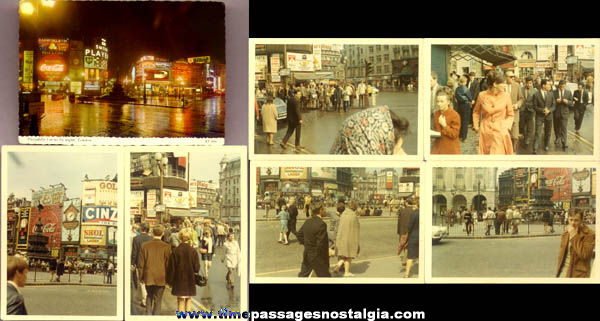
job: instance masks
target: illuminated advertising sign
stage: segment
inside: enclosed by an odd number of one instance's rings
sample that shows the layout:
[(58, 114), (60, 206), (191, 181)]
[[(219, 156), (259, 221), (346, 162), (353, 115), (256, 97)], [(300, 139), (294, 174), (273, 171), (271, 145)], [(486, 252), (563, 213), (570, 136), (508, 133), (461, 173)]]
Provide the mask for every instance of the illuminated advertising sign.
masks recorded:
[(40, 51), (44, 54), (44, 53), (53, 52), (66, 52), (69, 48), (69, 41), (66, 39), (57, 39), (41, 38), (43, 39), (38, 39), (38, 43)]
[(307, 179), (307, 168), (301, 167), (282, 167), (281, 170), (281, 174), (280, 178), (283, 179)]
[(118, 216), (118, 210), (116, 207), (100, 206), (83, 206), (82, 213), (82, 225), (100, 225), (117, 226)]
[(195, 57), (189, 58), (187, 59), (188, 63), (193, 64), (206, 64), (210, 63), (210, 56), (202, 56), (200, 57)]
[(18, 212), (18, 217), (19, 217), (18, 221), (17, 230), (17, 249), (27, 249), (28, 243), (29, 228), (29, 223), (31, 208), (27, 207), (28, 208), (20, 208)]
[(106, 226), (81, 226), (81, 240), (80, 245), (100, 246), (106, 246)]
[(393, 187), (393, 172), (387, 172), (386, 175), (386, 189), (392, 189)]
[(85, 68), (98, 69), (107, 69), (107, 60), (103, 60), (103, 59), (99, 57), (87, 56), (87, 54), (84, 58), (84, 66)]
[(100, 38), (96, 40), (95, 46), (85, 48), (84, 53), (84, 68), (98, 69), (107, 70), (108, 54), (108, 50), (105, 39)]
[(591, 173), (589, 169), (580, 169), (572, 173), (572, 193), (576, 194), (583, 193), (591, 193)]
[(67, 64), (64, 58), (58, 55), (51, 54), (49, 55), (44, 55), (40, 60), (38, 65), (39, 75), (40, 80), (47, 81), (62, 81), (66, 75), (67, 71)]
[(279, 176), (280, 174), (279, 167), (260, 167), (260, 176)]
[(295, 71), (311, 72), (314, 71), (314, 62), (313, 55), (311, 54), (292, 53), (288, 52), (287, 55), (287, 66), (290, 70)]
[(35, 229), (38, 222), (42, 223), (42, 235), (49, 237), (49, 242), (47, 246), (49, 248), (55, 248), (60, 247), (62, 232), (62, 209), (63, 203), (61, 200), (60, 204), (50, 205), (44, 206), (41, 210), (36, 207), (31, 207), (31, 216), (29, 230), (30, 235), (35, 234)]
[(96, 91), (100, 90), (100, 85), (99, 81), (85, 81), (84, 85), (84, 89), (87, 90), (92, 91)]
[(73, 93), (80, 95), (82, 92), (82, 82), (76, 81), (72, 81), (70, 84), (70, 91)]
[(174, 208), (190, 209), (189, 194), (187, 191), (182, 191), (167, 189), (163, 189), (163, 204), (167, 207)]
[(34, 52), (32, 51), (27, 51), (27, 50), (23, 52), (23, 83), (28, 84), (33, 83), (33, 79), (34, 57)]
[(74, 199), (63, 202), (62, 211), (62, 229), (61, 238), (62, 242), (79, 242), (80, 229), (81, 211), (81, 199)]
[(545, 183), (547, 187), (553, 190), (552, 201), (563, 201), (571, 199), (571, 169), (565, 168), (547, 168), (543, 170), (543, 174), (546, 179)]

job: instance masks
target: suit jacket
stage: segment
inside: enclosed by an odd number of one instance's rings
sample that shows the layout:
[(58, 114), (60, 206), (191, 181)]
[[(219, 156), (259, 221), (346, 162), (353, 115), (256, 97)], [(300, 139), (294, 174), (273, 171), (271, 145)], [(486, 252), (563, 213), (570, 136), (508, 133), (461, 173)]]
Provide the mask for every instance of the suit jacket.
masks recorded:
[(409, 222), (412, 212), (413, 211), (411, 207), (405, 207), (399, 210), (397, 229), (397, 234), (400, 235), (404, 235), (408, 233), (408, 226)]
[(166, 274), (171, 253), (171, 245), (155, 238), (142, 245), (140, 253), (139, 262), (141, 273), (141, 280), (147, 285), (166, 286)]
[(287, 105), (287, 116), (288, 124), (293, 125), (298, 125), (300, 120), (302, 120), (301, 110), (300, 107), (300, 103), (296, 97), (294, 96), (289, 99)]
[(474, 79), (471, 83), (469, 87), (469, 90), (471, 94), (472, 100), (476, 100), (476, 98), (480, 90), (480, 81), (476, 79)]
[(536, 100), (535, 109), (538, 117), (544, 117), (543, 111), (545, 107), (548, 108), (549, 112), (545, 117), (547, 119), (552, 119), (552, 115), (556, 107), (556, 101), (552, 92), (550, 91), (546, 92), (544, 100), (542, 95), (542, 91), (538, 91), (536, 95)]
[[(556, 103), (556, 107), (555, 111), (564, 117), (568, 117), (570, 108), (573, 104), (573, 98), (572, 94), (569, 90), (565, 88), (564, 91), (562, 99), (567, 99), (568, 103), (560, 102), (562, 103)], [(554, 91), (555, 102), (560, 96), (560, 94), (558, 89)]]
[(24, 298), (11, 283), (7, 283), (7, 315), (27, 315), (27, 311), (24, 302)]
[(559, 277), (561, 273), (561, 269), (564, 265), (564, 261), (567, 253), (567, 245), (571, 247), (570, 260), (568, 270), (565, 275), (568, 277), (585, 278), (590, 277), (591, 271), (591, 267), (590, 265), (595, 244), (595, 235), (593, 231), (584, 225), (569, 243), (569, 232), (565, 231), (561, 236), (561, 242), (556, 273), (556, 277)]
[(298, 212), (296, 205), (295, 204), (288, 207), (289, 218), (289, 222), (293, 221), (294, 222), (297, 220)]
[(539, 90), (533, 87), (529, 89), (529, 93), (526, 98), (526, 87), (522, 87), (521, 90), (522, 95), (523, 99), (523, 103), (521, 107), (521, 110), (530, 111), (528, 112), (534, 113), (535, 111), (536, 102), (537, 98), (536, 97)]
[(579, 91), (581, 90), (575, 90), (575, 91), (572, 98), (577, 98), (577, 101), (574, 100), (574, 105), (576, 109), (581, 110), (585, 110), (589, 100), (589, 94), (587, 90)]
[(153, 239), (151, 236), (145, 233), (140, 233), (142, 234), (135, 236), (132, 243), (131, 264), (137, 267), (139, 267), (139, 256), (141, 248), (144, 243)]
[(314, 215), (307, 219), (298, 232), (297, 237), (299, 242), (304, 245), (303, 261), (307, 266), (312, 267), (320, 265), (329, 265), (329, 247), (327, 229), (326, 223), (318, 215)]
[(408, 240), (409, 244), (416, 243), (418, 244), (419, 240), (419, 210), (414, 210), (410, 215), (408, 226)]
[(517, 110), (514, 106), (520, 101), (524, 99), (523, 91), (522, 93), (520, 86), (516, 83), (513, 83), (510, 85), (510, 93), (511, 99), (513, 106), (513, 110)]

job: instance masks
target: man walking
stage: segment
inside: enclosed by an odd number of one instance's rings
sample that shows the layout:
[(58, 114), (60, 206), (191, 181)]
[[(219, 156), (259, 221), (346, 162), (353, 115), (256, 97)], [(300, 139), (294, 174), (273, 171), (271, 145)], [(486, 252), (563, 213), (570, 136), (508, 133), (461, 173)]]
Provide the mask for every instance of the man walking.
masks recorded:
[(554, 122), (555, 144), (557, 146), (562, 146), (563, 150), (566, 150), (568, 146), (567, 143), (567, 132), (568, 118), (571, 106), (573, 105), (573, 98), (572, 94), (570, 90), (566, 89), (566, 80), (560, 80), (557, 90), (553, 93), (556, 100), (556, 108), (554, 112)]
[(511, 130), (510, 130), (513, 148), (516, 154), (518, 151), (519, 129), (520, 113), (520, 109), (522, 104), (524, 100), (519, 84), (514, 81), (515, 76), (512, 71), (507, 71), (505, 75), (506, 75), (506, 92), (510, 95), (512, 103), (514, 114), (514, 119)]
[(491, 227), (494, 225), (495, 219), (495, 214), (492, 210), (491, 207), (488, 207), (488, 209), (486, 213), (484, 215), (484, 220), (486, 221), (487, 229), (486, 233), (485, 234), (486, 236), (490, 236)]
[(413, 204), (413, 200), (409, 199), (406, 206), (402, 206), (398, 211), (397, 233), (399, 236), (399, 249), (398, 253), (401, 257), (402, 266), (405, 267), (407, 263), (408, 228), (409, 221), (412, 213), (414, 211)]
[(287, 107), (287, 111), (288, 129), (284, 138), (280, 143), (281, 147), (285, 149), (287, 142), (295, 130), (295, 145), (296, 149), (303, 148), (300, 146), (301, 134), (302, 117), (300, 107), (300, 102), (301, 94), (299, 90), (288, 102)]
[(24, 302), (24, 298), (19, 289), (25, 286), (27, 280), (28, 266), (26, 261), (22, 257), (8, 256), (7, 259), (7, 294), (6, 301), (7, 315), (27, 315), (27, 311)]
[(358, 86), (359, 102), (359, 108), (364, 108), (366, 107), (368, 103), (366, 103), (366, 86), (364, 82), (362, 80)]
[(166, 283), (166, 273), (171, 253), (171, 246), (160, 240), (165, 230), (161, 225), (157, 225), (152, 229), (153, 239), (143, 244), (140, 251), (140, 264), (141, 276), (140, 280), (144, 283), (148, 294), (146, 304), (146, 315), (161, 315), (162, 298)]
[(331, 277), (329, 270), (329, 244), (327, 230), (327, 224), (323, 221), (322, 217), (327, 216), (323, 202), (314, 202), (312, 205), (312, 215), (303, 225), (298, 232), (298, 239), (300, 243), (304, 245), (303, 259), (301, 269), (298, 275), (300, 277), (309, 277), (313, 269), (318, 277)]
[(536, 117), (535, 134), (533, 148), (533, 154), (536, 154), (542, 138), (542, 125), (544, 129), (543, 143), (545, 151), (549, 151), (549, 147), (553, 118), (553, 113), (556, 107), (556, 101), (551, 90), (551, 84), (544, 78), (541, 82), (541, 89), (536, 96), (536, 105), (535, 103)]
[(288, 204), (288, 211), (289, 215), (288, 226), (288, 231), (286, 232), (286, 236), (289, 243), (289, 239), (290, 233), (291, 233), (295, 235), (296, 239), (298, 239), (298, 233), (296, 230), (298, 211), (296, 204), (295, 197), (290, 197)]
[[(139, 258), (140, 252), (142, 245), (148, 241), (152, 240), (152, 237), (148, 234), (149, 230), (149, 226), (148, 223), (141, 223), (139, 230), (140, 234), (134, 237), (132, 242), (131, 263), (131, 270), (136, 271), (137, 275), (137, 279), (139, 280), (142, 297), (141, 304), (144, 308), (146, 305), (147, 293), (143, 281), (140, 267), (139, 262)], [(81, 281), (81, 274), (80, 276), (80, 283)]]
[(574, 106), (575, 133), (580, 136), (579, 131), (581, 128), (582, 123), (587, 106), (590, 102), (589, 93), (586, 89), (585, 91), (585, 86), (583, 82), (578, 84), (578, 89), (576, 89), (573, 96)]
[(524, 144), (528, 146), (534, 141), (534, 131), (536, 112), (535, 108), (536, 104), (536, 99), (538, 91), (533, 85), (533, 81), (532, 77), (528, 76), (525, 80), (525, 86), (521, 88), (523, 99), (522, 105), (520, 109), (519, 130), (520, 134), (523, 135), (524, 140)]

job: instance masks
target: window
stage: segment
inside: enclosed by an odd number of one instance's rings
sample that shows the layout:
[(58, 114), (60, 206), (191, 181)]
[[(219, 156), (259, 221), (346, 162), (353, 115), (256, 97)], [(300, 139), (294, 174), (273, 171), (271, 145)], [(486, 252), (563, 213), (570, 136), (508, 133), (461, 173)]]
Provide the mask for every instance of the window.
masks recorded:
[(389, 45), (384, 45), (384, 50), (389, 50)]
[(388, 54), (384, 54), (384, 62), (386, 62), (386, 63), (390, 61), (390, 55)]
[(374, 61), (374, 57), (372, 56), (369, 57), (369, 62), (373, 63)]
[(381, 63), (382, 62), (381, 58), (382, 59), (381, 55), (378, 55), (377, 58), (377, 63)]
[(373, 46), (369, 46), (369, 53), (373, 53), (374, 51), (374, 47)]
[(381, 45), (378, 45), (377, 44), (376, 49), (378, 52), (381, 51)]
[(402, 51), (403, 57), (407, 57), (410, 56), (410, 50), (408, 48), (404, 47)]
[(390, 74), (390, 65), (385, 65), (384, 68), (384, 73), (388, 74), (389, 72)]
[(382, 73), (382, 69), (381, 66), (377, 66), (377, 70), (376, 68), (377, 74), (381, 74)]

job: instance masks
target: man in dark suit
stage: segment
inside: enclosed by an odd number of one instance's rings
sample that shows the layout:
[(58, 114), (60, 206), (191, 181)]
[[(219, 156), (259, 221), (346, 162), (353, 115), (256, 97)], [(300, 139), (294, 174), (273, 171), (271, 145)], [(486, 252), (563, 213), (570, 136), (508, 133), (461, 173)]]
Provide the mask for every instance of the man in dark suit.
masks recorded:
[(566, 150), (568, 146), (567, 143), (567, 132), (568, 118), (570, 111), (570, 109), (573, 104), (573, 98), (572, 94), (570, 90), (566, 89), (566, 80), (560, 80), (558, 87), (554, 92), (554, 96), (556, 100), (556, 108), (554, 112), (554, 125), (555, 141), (555, 145), (560, 146), (562, 145), (563, 150)]
[(323, 203), (319, 201), (311, 203), (311, 208), (312, 215), (303, 225), (298, 232), (297, 236), (300, 243), (304, 245), (303, 259), (300, 273), (297, 275), (300, 277), (309, 277), (313, 269), (318, 277), (331, 277), (329, 270), (329, 244), (327, 230), (327, 225), (322, 219), (326, 214), (325, 208)]
[(556, 107), (556, 101), (551, 90), (551, 84), (544, 78), (541, 82), (541, 90), (537, 92), (535, 108), (536, 112), (536, 117), (535, 134), (533, 150), (533, 154), (536, 154), (541, 140), (542, 125), (544, 128), (543, 146), (546, 152), (549, 150), (549, 146), (552, 127), (553, 113)]
[(153, 239), (144, 243), (141, 247), (139, 255), (139, 264), (141, 272), (140, 282), (144, 283), (148, 294), (146, 304), (146, 314), (161, 315), (162, 298), (166, 283), (166, 273), (171, 253), (171, 246), (161, 240), (164, 230), (163, 226), (158, 225), (152, 228)]
[(296, 230), (298, 211), (296, 204), (295, 197), (290, 197), (290, 199), (288, 203), (288, 210), (289, 216), (288, 225), (287, 238), (289, 242), (289, 238), (291, 232), (295, 235), (296, 239), (298, 239), (298, 233)]
[(142, 299), (141, 304), (144, 308), (146, 305), (147, 294), (146, 289), (141, 278), (141, 272), (139, 264), (139, 256), (142, 245), (148, 241), (152, 240), (152, 237), (148, 234), (149, 230), (149, 226), (148, 223), (142, 223), (139, 228), (140, 234), (134, 237), (132, 242), (131, 263), (131, 271), (137, 271), (137, 279), (139, 280), (141, 287)]
[(470, 72), (469, 77), (470, 81), (469, 90), (473, 99), (473, 103), (470, 104), (471, 108), (471, 117), (469, 117), (469, 123), (472, 127), (473, 121), (472, 113), (474, 109), (473, 107), (480, 90), (480, 81), (475, 78), (475, 76), (476, 76), (474, 72)]
[(535, 108), (538, 91), (533, 85), (533, 81), (532, 77), (528, 76), (525, 80), (526, 84), (522, 89), (523, 103), (520, 111), (519, 130), (523, 136), (525, 145), (529, 146), (532, 141), (534, 141), (534, 128), (535, 122), (536, 112)]
[(301, 148), (300, 144), (301, 132), (302, 118), (300, 104), (300, 98), (302, 97), (302, 93), (298, 90), (295, 94), (295, 96), (290, 99), (287, 104), (287, 113), (288, 129), (284, 138), (280, 143), (281, 147), (285, 149), (286, 148), (286, 144), (289, 139), (294, 131), (296, 131), (295, 142), (295, 148)]
[(21, 257), (9, 256), (7, 258), (7, 299), (6, 297), (7, 311), (7, 315), (27, 315), (27, 311), (25, 306), (24, 299), (18, 288), (25, 286), (27, 280), (28, 266), (26, 260)]
[(578, 136), (580, 131), (583, 119), (587, 106), (590, 102), (589, 96), (589, 92), (585, 88), (585, 84), (582, 82), (578, 84), (578, 89), (574, 93), (573, 97), (574, 105), (574, 110), (575, 132)]

